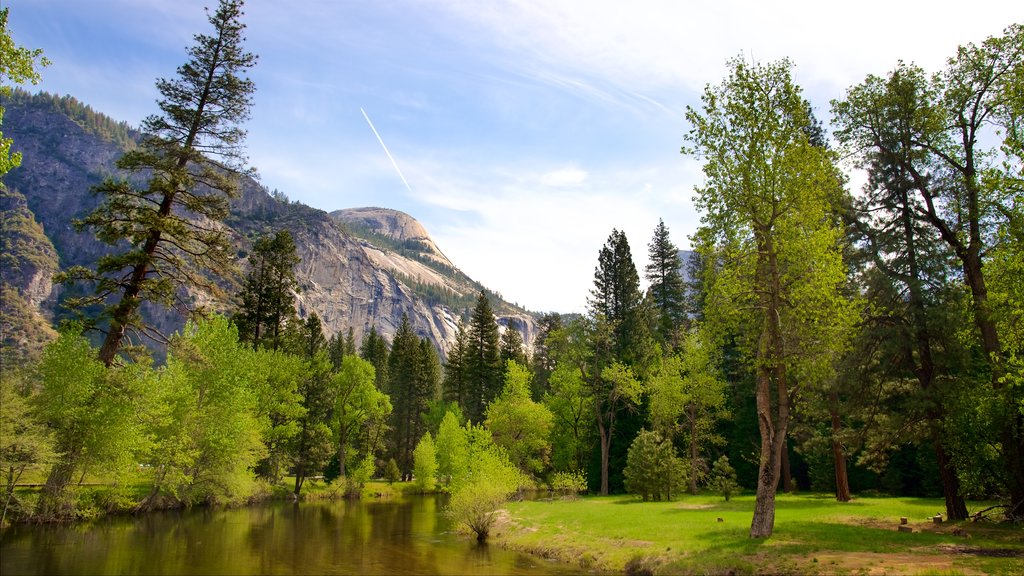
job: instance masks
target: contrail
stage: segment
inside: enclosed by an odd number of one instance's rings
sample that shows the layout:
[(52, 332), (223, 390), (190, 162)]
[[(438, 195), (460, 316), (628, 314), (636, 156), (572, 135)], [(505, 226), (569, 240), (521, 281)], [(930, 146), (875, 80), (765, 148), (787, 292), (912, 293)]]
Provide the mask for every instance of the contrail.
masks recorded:
[(411, 187), (410, 186), (400, 169), (397, 163), (389, 151), (375, 127), (364, 109), (360, 106), (360, 110), (381, 145), (383, 149), (408, 191), (412, 193)]

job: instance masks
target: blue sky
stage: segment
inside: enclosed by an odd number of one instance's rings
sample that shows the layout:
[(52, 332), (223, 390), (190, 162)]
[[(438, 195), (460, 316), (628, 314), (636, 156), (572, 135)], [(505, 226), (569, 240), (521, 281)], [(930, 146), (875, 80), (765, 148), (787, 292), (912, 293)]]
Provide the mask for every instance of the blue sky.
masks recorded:
[[(788, 56), (796, 65), (795, 76), (822, 120), (829, 120), (829, 102), (870, 73), (885, 74), (900, 58), (937, 71), (959, 45), (997, 35), (1010, 23), (1024, 20), (1024, 5), (1017, 2), (984, 0), (969, 2), (738, 2), (519, 0), (497, 1), (441, 0), (249, 0), (246, 7), (247, 47), (261, 59), (250, 75), (258, 86), (247, 141), (250, 161), (266, 186), (322, 210), (376, 205), (405, 211), (422, 222), (446, 254), (470, 276), (533, 311), (583, 312), (599, 250), (614, 227), (626, 232), (641, 275), (654, 227), (663, 218), (676, 244), (685, 248), (700, 221), (690, 197), (702, 178), (698, 161), (679, 155), (687, 127), (685, 106), (697, 106), (704, 85), (722, 80), (727, 59), (741, 54), (764, 62)], [(9, 29), (18, 44), (43, 50), (53, 64), (42, 71), (41, 90), (75, 96), (97, 110), (134, 124), (156, 111), (155, 78), (172, 77), (195, 33), (210, 30), (202, 8), (215, 0), (0, 0), (10, 11)], [(369, 116), (408, 183), (406, 188), (360, 110)]]

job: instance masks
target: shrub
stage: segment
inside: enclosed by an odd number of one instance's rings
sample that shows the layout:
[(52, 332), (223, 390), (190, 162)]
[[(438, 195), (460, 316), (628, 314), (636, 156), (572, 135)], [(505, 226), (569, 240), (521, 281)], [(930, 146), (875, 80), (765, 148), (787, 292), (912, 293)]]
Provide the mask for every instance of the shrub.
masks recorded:
[(557, 472), (552, 475), (550, 484), (553, 491), (566, 499), (574, 499), (576, 495), (586, 491), (587, 487), (587, 480), (584, 474), (579, 471), (567, 471), (565, 472)]
[(738, 493), (740, 488), (737, 482), (735, 469), (730, 464), (727, 456), (722, 455), (714, 464), (711, 473), (711, 480), (710, 485), (715, 491), (723, 496), (726, 501), (729, 501), (732, 495)]

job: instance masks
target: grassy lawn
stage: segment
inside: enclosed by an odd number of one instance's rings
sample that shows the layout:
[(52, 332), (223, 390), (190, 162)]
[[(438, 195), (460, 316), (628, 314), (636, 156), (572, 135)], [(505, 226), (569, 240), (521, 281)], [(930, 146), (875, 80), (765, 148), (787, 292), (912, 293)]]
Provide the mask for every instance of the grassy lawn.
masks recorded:
[[(673, 502), (644, 503), (631, 496), (589, 497), (574, 501), (527, 501), (510, 503), (502, 513), (503, 519), (495, 539), (501, 545), (597, 570), (640, 573), (833, 573), (1024, 574), (1024, 529), (981, 522), (932, 524), (931, 517), (945, 509), (942, 500), (906, 498), (859, 498), (844, 505), (825, 495), (778, 495), (775, 528), (772, 538), (752, 541), (748, 536), (754, 501), (753, 495), (739, 496), (728, 502), (711, 495), (687, 496)], [(901, 516), (907, 517), (914, 533), (897, 532)], [(970, 509), (979, 510), (986, 506), (976, 502)], [(964, 531), (969, 537), (953, 533)]]

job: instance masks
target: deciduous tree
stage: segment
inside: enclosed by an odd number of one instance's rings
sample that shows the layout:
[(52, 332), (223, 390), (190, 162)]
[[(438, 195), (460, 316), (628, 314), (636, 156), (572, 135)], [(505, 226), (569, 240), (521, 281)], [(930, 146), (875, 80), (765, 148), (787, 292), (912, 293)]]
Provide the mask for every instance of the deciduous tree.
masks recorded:
[[(41, 49), (29, 49), (16, 45), (10, 35), (8, 28), (9, 8), (0, 8), (0, 126), (2, 126), (4, 114), (4, 107), (1, 102), (12, 94), (12, 87), (7, 84), (7, 80), (19, 85), (28, 82), (34, 85), (40, 81), (40, 75), (37, 69), (47, 66), (50, 62), (43, 56)], [(0, 130), (0, 177), (21, 164), (21, 152), (11, 153), (12, 140), (4, 137)]]
[(686, 137), (691, 146), (682, 151), (704, 158), (705, 185), (697, 189), (696, 203), (702, 214), (704, 248), (717, 268), (705, 305), (709, 324), (743, 328), (738, 333), (751, 335), (743, 342), (756, 380), (757, 417), (761, 434), (760, 466), (751, 537), (769, 537), (774, 527), (775, 498), (792, 403), (801, 381), (816, 381), (828, 370), (851, 317), (838, 290), (844, 281), (839, 232), (830, 214), (842, 191), (842, 179), (833, 162), (833, 153), (808, 141), (811, 123), (809, 106), (792, 80), (789, 61), (752, 65), (739, 58), (729, 61), (729, 74), (722, 84), (705, 88), (701, 110), (688, 107), (687, 118), (693, 127)]

